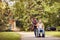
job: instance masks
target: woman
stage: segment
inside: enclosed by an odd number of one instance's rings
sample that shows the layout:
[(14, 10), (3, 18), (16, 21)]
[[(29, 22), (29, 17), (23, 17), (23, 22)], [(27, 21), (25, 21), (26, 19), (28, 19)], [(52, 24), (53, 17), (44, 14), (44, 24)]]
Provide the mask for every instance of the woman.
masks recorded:
[(36, 18), (32, 17), (31, 19), (33, 26), (35, 37), (37, 37), (37, 25), (36, 27), (37, 22)]

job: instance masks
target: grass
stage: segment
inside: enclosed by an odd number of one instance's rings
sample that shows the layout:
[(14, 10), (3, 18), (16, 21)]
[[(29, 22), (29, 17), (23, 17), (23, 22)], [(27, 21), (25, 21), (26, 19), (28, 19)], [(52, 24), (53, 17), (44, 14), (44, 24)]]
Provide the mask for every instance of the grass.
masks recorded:
[(12, 32), (0, 32), (0, 40), (20, 40), (20, 35), (18, 33)]
[(56, 31), (48, 31), (44, 33), (47, 35), (48, 35), (56, 37), (60, 37), (60, 32)]
[[(20, 35), (18, 33), (14, 32), (0, 32), (0, 40), (20, 40)], [(60, 37), (60, 32), (56, 31), (46, 31), (45, 34), (48, 35), (56, 37)]]

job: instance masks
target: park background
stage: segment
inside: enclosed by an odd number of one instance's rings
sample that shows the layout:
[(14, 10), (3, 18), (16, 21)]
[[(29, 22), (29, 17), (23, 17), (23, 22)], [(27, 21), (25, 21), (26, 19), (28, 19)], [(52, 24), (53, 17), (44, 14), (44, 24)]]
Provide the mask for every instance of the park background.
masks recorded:
[[(45, 30), (48, 30), (49, 32), (53, 30), (48, 29), (50, 30), (46, 29), (46, 28), (50, 27), (48, 28), (52, 27), (57, 29), (53, 32), (51, 33), (54, 34), (55, 33), (59, 35), (60, 37), (59, 32), (60, 34), (59, 30), (60, 32), (60, 0), (0, 0), (0, 31), (3, 32), (5, 32), (9, 31), (7, 32), (11, 31), (15, 32), (20, 31), (33, 31), (31, 30), (32, 24), (31, 19), (30, 19), (32, 16), (36, 18), (37, 20), (42, 19), (43, 22), (45, 26)], [(8, 25), (10, 24), (13, 26)], [(48, 33), (48, 32), (47, 31), (47, 33)], [(4, 33), (2, 33), (2, 34), (3, 34)]]

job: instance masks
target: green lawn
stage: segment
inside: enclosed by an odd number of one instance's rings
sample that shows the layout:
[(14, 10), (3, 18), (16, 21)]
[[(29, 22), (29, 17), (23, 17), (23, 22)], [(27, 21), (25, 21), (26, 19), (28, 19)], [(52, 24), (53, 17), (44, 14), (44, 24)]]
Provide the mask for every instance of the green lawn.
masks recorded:
[(48, 35), (56, 37), (60, 37), (60, 32), (56, 31), (48, 31), (44, 33), (47, 35)]
[(20, 35), (18, 33), (12, 32), (0, 32), (0, 40), (20, 40)]
[[(0, 40), (20, 40), (20, 35), (18, 33), (14, 32), (0, 32)], [(54, 31), (46, 31), (45, 34), (48, 35), (56, 37), (60, 37), (60, 32)]]

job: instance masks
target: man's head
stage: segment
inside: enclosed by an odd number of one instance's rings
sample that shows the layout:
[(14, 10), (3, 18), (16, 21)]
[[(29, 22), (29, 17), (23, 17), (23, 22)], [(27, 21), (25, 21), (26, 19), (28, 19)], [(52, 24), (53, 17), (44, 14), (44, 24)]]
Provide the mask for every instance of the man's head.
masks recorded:
[(39, 19), (39, 23), (42, 23), (42, 19)]

